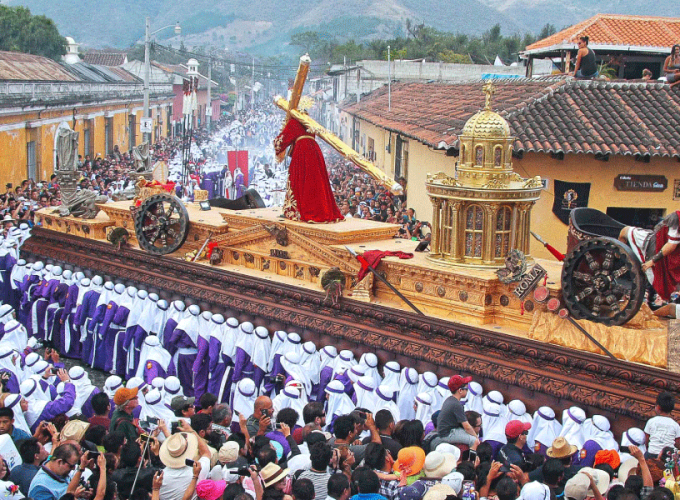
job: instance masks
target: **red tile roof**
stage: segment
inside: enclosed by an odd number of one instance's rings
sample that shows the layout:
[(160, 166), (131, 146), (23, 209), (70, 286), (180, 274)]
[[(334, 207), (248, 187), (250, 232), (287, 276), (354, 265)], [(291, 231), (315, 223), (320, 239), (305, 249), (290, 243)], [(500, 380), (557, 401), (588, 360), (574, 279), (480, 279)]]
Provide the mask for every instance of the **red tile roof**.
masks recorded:
[(45, 57), (17, 52), (0, 51), (0, 80), (46, 81), (76, 81), (77, 78), (64, 69), (56, 62)]
[[(680, 92), (662, 83), (581, 81), (570, 78), (544, 78), (539, 79), (497, 80), (492, 107), (507, 120), (516, 139), (514, 146), (515, 152), (578, 153), (680, 157)], [(344, 111), (377, 126), (419, 141), (432, 147), (438, 147), (442, 141), (449, 147), (459, 148), (458, 136), (467, 120), (484, 106), (483, 81), (455, 84), (429, 83), (399, 83), (392, 86), (391, 113), (388, 109), (387, 87), (374, 91), (358, 103), (343, 106)]]
[(680, 40), (680, 18), (602, 14), (597, 15), (563, 30), (526, 47), (525, 53), (558, 46), (575, 44), (577, 37), (587, 35), (591, 46), (617, 46), (637, 48), (646, 47), (656, 47), (668, 49)]
[(90, 51), (81, 55), (81, 59), (86, 63), (105, 66), (121, 66), (125, 63), (127, 54), (124, 52), (112, 52), (94, 51)]

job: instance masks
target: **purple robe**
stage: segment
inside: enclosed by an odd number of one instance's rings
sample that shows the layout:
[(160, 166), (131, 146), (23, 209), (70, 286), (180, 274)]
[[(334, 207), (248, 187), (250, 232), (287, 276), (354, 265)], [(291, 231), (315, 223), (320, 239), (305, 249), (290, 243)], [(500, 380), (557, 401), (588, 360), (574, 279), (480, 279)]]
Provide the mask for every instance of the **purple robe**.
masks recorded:
[(78, 285), (74, 284), (69, 287), (65, 300), (64, 309), (60, 323), (61, 323), (60, 334), (61, 338), (60, 343), (63, 349), (62, 354), (67, 357), (74, 358), (79, 358), (81, 354), (80, 351), (80, 333), (79, 328), (75, 323), (76, 312), (77, 310), (76, 305), (79, 292)]
[(114, 322), (119, 306), (112, 301), (107, 305), (107, 309), (98, 330), (96, 340), (96, 346), (93, 367), (109, 372), (114, 368), (113, 363), (116, 337), (123, 327)]
[(143, 372), (143, 379), (146, 383), (150, 385), (153, 379), (157, 377), (166, 378), (170, 376), (175, 376), (176, 372), (175, 367), (172, 361), (168, 364), (167, 370), (162, 367), (157, 361), (153, 360), (147, 360), (144, 367)]
[(117, 325), (122, 325), (118, 331), (116, 331), (113, 341), (114, 348), (113, 352), (112, 366), (116, 374), (123, 378), (126, 372), (127, 358), (127, 354), (125, 348), (125, 327), (129, 313), (128, 307), (119, 305), (113, 319), (113, 323)]
[(53, 290), (50, 303), (47, 308), (45, 323), (45, 339), (50, 342), (57, 348), (57, 353), (62, 351), (58, 348), (60, 340), (59, 335), (60, 325), (59, 321), (62, 316), (66, 299), (66, 295), (68, 292), (68, 285), (64, 283), (61, 283)]
[(93, 290), (89, 290), (84, 295), (82, 304), (76, 313), (75, 323), (80, 327), (82, 343), (81, 350), (81, 360), (85, 363), (89, 364), (92, 351), (92, 330), (95, 325), (92, 321), (97, 309), (97, 303), (99, 299), (100, 292)]
[(163, 330), (163, 336), (164, 342), (163, 347), (170, 352), (173, 353), (170, 349), (169, 344), (170, 346), (170, 339), (172, 335), (178, 324), (176, 320), (172, 318), (168, 318)]
[(209, 351), (209, 336), (207, 339), (200, 335), (199, 334), (197, 341), (197, 354), (194, 362), (192, 366), (192, 370), (194, 375), (194, 397), (198, 400), (207, 390), (209, 374), (209, 359), (208, 355)]
[(315, 386), (316, 392), (314, 390), (312, 391), (316, 398), (316, 401), (325, 401), (325, 390), (327, 386), (333, 379), (334, 371), (330, 366), (326, 366), (321, 370), (320, 375), (320, 380), (319, 384)]
[(125, 345), (127, 352), (127, 379), (134, 377), (140, 360), (141, 348), (148, 333), (145, 329), (138, 325), (126, 329)]
[(95, 415), (94, 411), (92, 407), (92, 398), (97, 394), (101, 392), (101, 390), (95, 387), (81, 407), (81, 414), (88, 419)]
[(40, 339), (45, 339), (45, 321), (46, 311), (50, 301), (53, 291), (59, 284), (58, 280), (55, 279), (47, 281), (43, 281), (34, 289), (33, 293), (34, 301), (31, 308), (31, 314), (29, 320), (30, 330), (26, 327), (30, 337), (32, 335)]
[(345, 389), (345, 392), (351, 399), (354, 395), (355, 391), (351, 380), (346, 372), (335, 375), (335, 379), (340, 381), (343, 385)]
[(9, 378), (6, 384), (6, 388), (9, 393), (14, 394), (20, 394), (20, 385), (17, 376), (12, 372), (6, 369), (0, 369), (0, 373), (9, 373)]
[(194, 396), (193, 365), (197, 356), (197, 346), (186, 332), (180, 329), (175, 329), (170, 337), (168, 350), (173, 356), (173, 361), (177, 372), (177, 376), (180, 381), (185, 396), (190, 397)]
[(16, 259), (9, 254), (7, 254), (0, 258), (0, 275), (2, 278), (2, 282), (0, 285), (0, 300), (3, 303), (11, 303), (13, 292), (11, 285), (10, 275), (14, 266), (16, 263)]
[[(207, 391), (219, 398), (220, 390), (222, 393), (222, 397), (219, 403), (228, 402), (231, 389), (233, 370), (230, 369), (228, 375), (226, 372), (227, 368), (233, 367), (233, 362), (230, 357), (222, 353), (222, 343), (215, 337), (211, 336), (210, 340), (208, 353), (209, 357), (209, 378), (207, 386)], [(224, 380), (226, 374), (227, 379)]]
[(273, 359), (272, 370), (268, 373), (266, 378), (264, 382), (264, 389), (266, 394), (271, 394), (273, 390), (278, 394), (282, 387), (276, 383), (276, 377), (279, 375), (285, 375), (285, 371), (281, 363), (281, 359), (282, 355), (280, 353), (276, 353)]
[(20, 287), (21, 298), (19, 310), (17, 312), (17, 320), (26, 327), (28, 327), (28, 320), (30, 316), (30, 311), (32, 303), (31, 298), (31, 294), (34, 287), (38, 284), (39, 280), (38, 276), (34, 275), (26, 275), (23, 280)]
[(63, 395), (55, 400), (47, 403), (37, 419), (31, 426), (31, 432), (34, 433), (41, 421), (50, 421), (58, 415), (65, 413), (71, 409), (75, 400), (75, 386), (71, 383), (66, 383)]

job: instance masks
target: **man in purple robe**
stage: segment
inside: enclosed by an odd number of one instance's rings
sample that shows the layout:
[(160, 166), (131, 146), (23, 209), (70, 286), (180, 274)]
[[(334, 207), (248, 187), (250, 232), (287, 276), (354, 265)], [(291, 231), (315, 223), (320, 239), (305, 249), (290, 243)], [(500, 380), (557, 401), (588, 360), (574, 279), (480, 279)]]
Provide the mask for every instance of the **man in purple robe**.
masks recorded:
[(123, 295), (125, 291), (125, 286), (119, 283), (114, 286), (114, 293), (110, 296), (97, 330), (95, 336), (95, 340), (94, 353), (92, 367), (105, 371), (110, 372), (113, 366), (113, 360), (114, 342), (116, 334), (121, 327), (112, 322), (120, 304), (123, 299)]
[(172, 302), (169, 316), (163, 330), (162, 335), (158, 332), (163, 341), (163, 346), (169, 350), (168, 344), (172, 334), (180, 321), (187, 316), (186, 306), (183, 301), (176, 300)]
[[(103, 283), (101, 276), (96, 276), (91, 280), (92, 288), (85, 293), (83, 297), (83, 301), (80, 308), (76, 313), (75, 324), (80, 327), (81, 359), (84, 363), (89, 363), (91, 355), (92, 347), (91, 341), (95, 325), (92, 321), (96, 311), (101, 292), (100, 288)], [(89, 344), (85, 341), (89, 338)]]
[(139, 362), (141, 353), (141, 349), (145, 338), (150, 334), (155, 318), (158, 313), (157, 302), (160, 298), (157, 294), (152, 292), (147, 294), (143, 311), (138, 317), (136, 326), (132, 330), (128, 329), (126, 332), (126, 344), (128, 351), (127, 379), (135, 376)]
[(338, 355), (337, 349), (333, 345), (328, 345), (321, 349), (321, 357), (322, 359), (320, 369), (319, 383), (315, 388), (315, 397), (309, 399), (314, 399), (317, 401), (323, 401), (325, 397), (325, 389), (332, 379), (333, 381), (334, 373), (334, 362)]
[(251, 360), (251, 355), (254, 344), (253, 334), (254, 328), (253, 324), (249, 322), (244, 322), (239, 326), (241, 334), (236, 346), (236, 351), (234, 361), (234, 374), (232, 380), (234, 384), (245, 378), (253, 379), (254, 371), (253, 364)]
[[(45, 339), (45, 320), (47, 308), (50, 303), (54, 289), (60, 284), (60, 279), (54, 276), (51, 280), (43, 279), (41, 283), (33, 289), (33, 297), (34, 301), (31, 308), (29, 335), (35, 336), (39, 339)], [(57, 272), (59, 277), (61, 274), (61, 268), (57, 266), (52, 271)]]
[(74, 322), (77, 310), (79, 293), (79, 284), (85, 277), (82, 272), (76, 272), (73, 277), (73, 282), (68, 289), (64, 304), (64, 311), (60, 320), (60, 333), (61, 339), (60, 344), (63, 350), (59, 353), (70, 358), (79, 358), (81, 354), (80, 351), (80, 332)]
[(231, 390), (231, 378), (233, 371), (233, 363), (232, 356), (235, 351), (235, 337), (232, 330), (238, 327), (238, 320), (230, 317), (226, 322), (222, 314), (214, 314), (211, 319), (213, 325), (210, 332), (209, 351), (209, 379), (207, 389), (209, 393), (216, 395), (218, 402), (224, 402), (228, 401)]
[(112, 358), (111, 363), (112, 367), (117, 374), (125, 375), (127, 356), (124, 343), (126, 330), (127, 321), (129, 316), (130, 310), (135, 303), (138, 291), (135, 286), (128, 286), (123, 296), (122, 300), (113, 316), (112, 324), (118, 327), (115, 332), (113, 341)]
[(156, 335), (149, 335), (144, 341), (141, 349), (140, 358), (140, 362), (136, 372), (135, 377), (143, 380), (146, 384), (150, 384), (157, 377), (164, 379), (170, 376), (174, 376), (176, 372), (170, 353), (162, 347), (160, 341)]
[(209, 375), (209, 360), (208, 356), (210, 339), (210, 334), (212, 313), (209, 311), (205, 311), (200, 314), (199, 323), (199, 335), (197, 339), (197, 354), (192, 367), (194, 383), (194, 398), (199, 399), (207, 391), (207, 387)]
[(63, 273), (60, 268), (55, 268), (52, 273), (56, 276), (62, 275), (59, 284), (53, 290), (50, 298), (50, 302), (47, 308), (45, 318), (45, 340), (57, 348), (57, 352), (61, 352), (58, 346), (60, 340), (59, 335), (55, 335), (55, 326), (58, 333), (59, 329), (59, 319), (61, 318), (69, 286), (63, 279)]
[(95, 305), (93, 314), (87, 324), (87, 330), (83, 344), (83, 351), (88, 353), (83, 361), (94, 367), (94, 360), (98, 344), (97, 340), (99, 329), (109, 305), (110, 299), (114, 294), (114, 283), (108, 280), (104, 285)]
[[(272, 358), (268, 367), (268, 373), (264, 383), (264, 388), (266, 395), (276, 391), (277, 395), (283, 387), (286, 374), (281, 362), (282, 356), (289, 350), (300, 353), (302, 346), (301, 337), (296, 333), (292, 332), (289, 334), (283, 331), (276, 331), (274, 334), (274, 339), (272, 343)], [(278, 345), (274, 353), (275, 344), (279, 344)]]
[(19, 322), (28, 327), (32, 303), (31, 296), (32, 298), (33, 289), (41, 282), (44, 265), (40, 260), (39, 262), (34, 263), (30, 273), (25, 276), (20, 287), (21, 297), (20, 308), (17, 315)]
[[(58, 377), (65, 384), (64, 393), (53, 401), (40, 400), (31, 396), (37, 389), (38, 384), (32, 379), (25, 380), (20, 387), (23, 398), (21, 405), (25, 412), (26, 420), (32, 432), (35, 432), (41, 421), (50, 421), (58, 415), (68, 412), (72, 408), (75, 401), (75, 387), (70, 381), (66, 370), (61, 369), (58, 373)], [(24, 409), (24, 401), (29, 402), (28, 408)]]
[(189, 315), (180, 321), (170, 337), (168, 344), (168, 351), (173, 355), (173, 359), (177, 372), (177, 376), (180, 381), (185, 396), (190, 397), (194, 395), (193, 366), (195, 360), (198, 352), (197, 347), (200, 325), (200, 309), (198, 305), (192, 305), (188, 307)]

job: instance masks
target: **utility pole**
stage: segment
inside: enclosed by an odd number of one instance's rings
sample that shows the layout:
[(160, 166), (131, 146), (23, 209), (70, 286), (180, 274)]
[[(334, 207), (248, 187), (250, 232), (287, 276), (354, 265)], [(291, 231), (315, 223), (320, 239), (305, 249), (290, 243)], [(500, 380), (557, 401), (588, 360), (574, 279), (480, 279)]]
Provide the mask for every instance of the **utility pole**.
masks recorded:
[(207, 99), (208, 101), (206, 109), (206, 123), (208, 132), (211, 132), (212, 112), (211, 88), (212, 86), (212, 56), (209, 56), (208, 67), (208, 80)]
[(388, 57), (388, 111), (391, 111), (391, 74), (390, 47), (389, 44), (387, 49)]
[[(147, 15), (146, 19), (145, 30), (145, 38), (144, 83), (143, 112), (143, 118), (149, 118), (149, 97), (150, 91), (149, 87), (150, 75), (150, 56), (149, 52), (150, 38), (150, 19)], [(150, 143), (149, 133), (143, 133), (143, 142)], [(136, 134), (136, 131), (131, 132)]]

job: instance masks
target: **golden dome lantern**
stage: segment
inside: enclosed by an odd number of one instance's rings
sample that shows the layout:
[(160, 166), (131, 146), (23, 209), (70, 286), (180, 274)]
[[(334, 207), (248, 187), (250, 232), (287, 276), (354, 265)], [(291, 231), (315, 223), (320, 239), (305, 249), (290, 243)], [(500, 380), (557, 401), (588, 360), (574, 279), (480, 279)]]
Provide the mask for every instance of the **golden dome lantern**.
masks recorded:
[(463, 128), (460, 138), (460, 151), (455, 178), (441, 172), (435, 175), (428, 175), (426, 187), (433, 206), (431, 252), (428, 258), (438, 263), (484, 267), (502, 267), (509, 252), (514, 249), (522, 251), (525, 255), (529, 254), (531, 208), (539, 197), (542, 186), (541, 178), (524, 179), (512, 170), (512, 148), (515, 138), (510, 135), (510, 128), (506, 120), (491, 109), (491, 99), (496, 90), (491, 82), (482, 87), (486, 95), (486, 106), (469, 119)]

